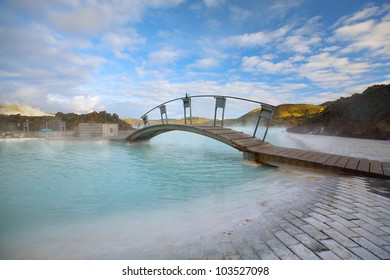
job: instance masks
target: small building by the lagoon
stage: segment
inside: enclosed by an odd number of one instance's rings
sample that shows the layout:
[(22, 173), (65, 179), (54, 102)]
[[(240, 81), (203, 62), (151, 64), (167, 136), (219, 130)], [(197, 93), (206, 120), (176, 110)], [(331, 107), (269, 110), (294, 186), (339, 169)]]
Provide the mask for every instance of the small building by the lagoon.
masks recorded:
[(79, 132), (78, 134), (80, 138), (102, 138), (109, 137), (118, 136), (118, 124), (95, 123), (94, 123), (79, 123)]

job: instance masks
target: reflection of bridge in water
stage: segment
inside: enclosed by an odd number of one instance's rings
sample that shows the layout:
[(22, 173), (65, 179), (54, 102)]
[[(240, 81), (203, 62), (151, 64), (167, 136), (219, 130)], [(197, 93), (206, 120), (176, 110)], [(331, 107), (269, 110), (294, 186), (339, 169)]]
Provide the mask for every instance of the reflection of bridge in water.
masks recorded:
[[(265, 140), (275, 107), (268, 104), (252, 100), (228, 96), (221, 96), (204, 95), (179, 98), (168, 101), (157, 106), (150, 110), (141, 117), (143, 119), (145, 127), (131, 134), (127, 139), (129, 142), (146, 141), (154, 137), (163, 133), (176, 130), (189, 132), (199, 134), (217, 140), (233, 147), (243, 152), (246, 159), (255, 161), (259, 163), (267, 164), (277, 166), (286, 165), (291, 165), (329, 170), (336, 172), (344, 172), (356, 175), (361, 175), (373, 177), (377, 177), (390, 178), (390, 162), (383, 162), (362, 158), (358, 158), (327, 153), (275, 146), (265, 141)], [(227, 99), (234, 99), (259, 104), (260, 108), (253, 134), (251, 135), (228, 128), (224, 128), (224, 116)], [(193, 125), (191, 99), (201, 97), (211, 97), (215, 99), (215, 106), (214, 119), (211, 125)], [(167, 104), (182, 99), (184, 111), (184, 124), (169, 124), (167, 114)], [(161, 120), (161, 124), (155, 125), (149, 125), (148, 114), (156, 109), (160, 109)], [(261, 140), (256, 137), (258, 127), (263, 119), (266, 123), (266, 127)], [(217, 113), (218, 109), (222, 109), (222, 115), (221, 120), (217, 120)], [(189, 110), (189, 118), (187, 118), (187, 110)]]

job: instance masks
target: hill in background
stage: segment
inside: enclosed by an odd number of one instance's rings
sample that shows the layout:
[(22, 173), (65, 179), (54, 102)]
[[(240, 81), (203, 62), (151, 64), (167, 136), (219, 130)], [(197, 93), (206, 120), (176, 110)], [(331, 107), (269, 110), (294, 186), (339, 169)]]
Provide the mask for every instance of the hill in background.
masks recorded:
[(299, 124), (288, 129), (289, 132), (300, 133), (305, 133), (351, 137), (373, 139), (379, 139), (390, 140), (390, 84), (388, 85), (376, 85), (368, 88), (361, 94), (355, 94), (349, 97), (339, 99), (335, 101), (328, 106), (320, 113)]
[[(287, 127), (299, 124), (309, 119), (323, 111), (327, 106), (322, 106), (307, 104), (284, 104), (276, 106), (273, 117), (271, 125), (276, 126), (287, 126)], [(251, 124), (256, 122), (258, 118), (260, 110), (260, 108), (251, 111), (235, 120), (236, 123), (246, 125)]]

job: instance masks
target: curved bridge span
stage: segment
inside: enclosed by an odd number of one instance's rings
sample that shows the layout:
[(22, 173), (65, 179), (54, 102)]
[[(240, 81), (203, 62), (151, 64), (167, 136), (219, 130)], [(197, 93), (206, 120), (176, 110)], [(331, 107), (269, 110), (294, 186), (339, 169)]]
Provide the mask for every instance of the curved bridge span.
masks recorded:
[(160, 125), (148, 126), (141, 129), (128, 136), (126, 140), (130, 142), (145, 141), (149, 140), (154, 137), (163, 133), (171, 131), (184, 131), (194, 133), (208, 137), (224, 143), (237, 149), (244, 152), (248, 151), (248, 145), (270, 145), (250, 135), (227, 128), (218, 127), (210, 126), (195, 126), (191, 125), (169, 124), (162, 124)]
[[(142, 117), (145, 127), (140, 129), (128, 136), (126, 140), (130, 142), (146, 141), (160, 134), (175, 130), (189, 132), (199, 134), (216, 140), (222, 142), (243, 152), (246, 159), (275, 166), (292, 165), (311, 168), (324, 169), (336, 172), (344, 172), (352, 174), (390, 179), (390, 162), (381, 162), (374, 160), (339, 155), (299, 149), (274, 146), (264, 141), (272, 118), (275, 107), (268, 104), (252, 100), (228, 96), (187, 96), (171, 100), (163, 103), (146, 112)], [(254, 135), (250, 135), (227, 128), (223, 128), (224, 114), (227, 99), (232, 99), (255, 103), (261, 106), (253, 134)], [(210, 97), (215, 99), (214, 122), (213, 126), (206, 126), (192, 125), (192, 107), (191, 100), (194, 98), (202, 98), (205, 97)], [(167, 114), (167, 104), (176, 101), (182, 101), (184, 113), (184, 124), (169, 124)], [(147, 114), (159, 108), (162, 124), (156, 125), (150, 125)], [(261, 140), (255, 136), (261, 119), (267, 120), (267, 124), (265, 132)], [(222, 109), (222, 117), (220, 122), (220, 126), (217, 126), (217, 111)], [(189, 120), (187, 120), (187, 110), (189, 110)]]

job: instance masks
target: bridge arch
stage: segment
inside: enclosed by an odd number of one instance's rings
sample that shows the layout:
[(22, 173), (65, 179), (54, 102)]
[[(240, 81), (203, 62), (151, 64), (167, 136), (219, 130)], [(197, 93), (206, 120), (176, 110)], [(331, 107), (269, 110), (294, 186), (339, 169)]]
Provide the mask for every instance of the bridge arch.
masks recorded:
[(127, 142), (132, 142), (147, 141), (156, 136), (167, 132), (174, 131), (182, 131), (194, 133), (208, 137), (226, 144), (240, 151), (244, 152), (248, 150), (244, 143), (249, 142), (257, 142), (260, 144), (264, 143), (258, 139), (246, 134), (231, 129), (218, 127), (208, 126), (195, 126), (175, 124), (161, 124), (159, 125), (148, 126), (136, 131), (127, 137)]

